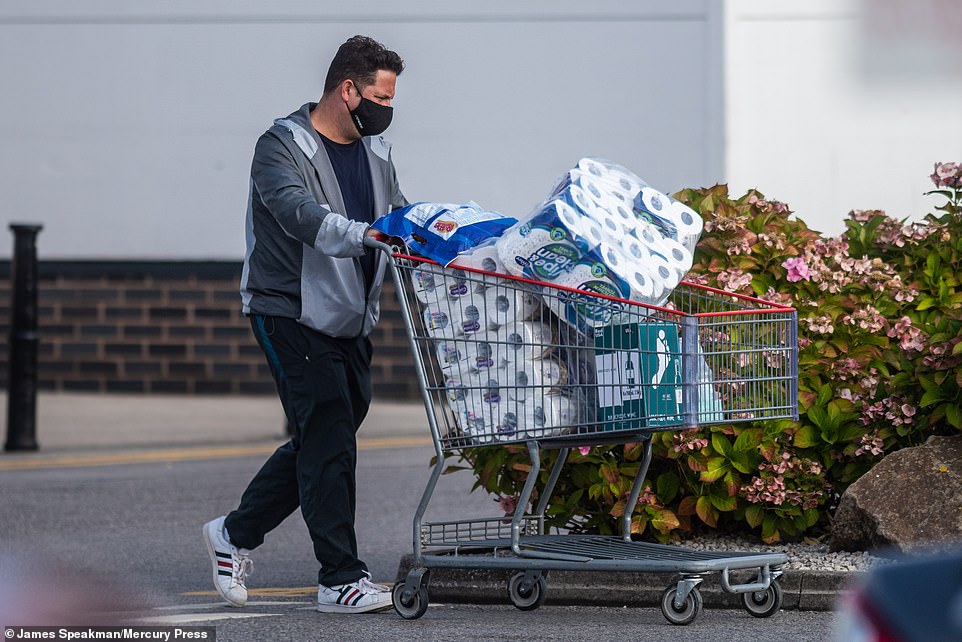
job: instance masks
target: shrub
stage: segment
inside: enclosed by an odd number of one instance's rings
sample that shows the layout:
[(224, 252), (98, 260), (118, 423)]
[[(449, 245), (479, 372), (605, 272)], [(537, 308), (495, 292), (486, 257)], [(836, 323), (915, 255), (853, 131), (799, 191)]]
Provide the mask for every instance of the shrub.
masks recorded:
[[(840, 493), (888, 452), (921, 443), (931, 434), (949, 434), (962, 428), (962, 212), (962, 163), (935, 164), (933, 193), (946, 201), (920, 223), (906, 224), (875, 210), (850, 212), (843, 235), (829, 239), (810, 229), (781, 203), (767, 199), (755, 189), (733, 200), (724, 185), (684, 190), (675, 196), (700, 212), (706, 223), (689, 280), (790, 305), (799, 311), (799, 422), (777, 421), (704, 427), (689, 431), (656, 433), (653, 438), (654, 457), (632, 523), (633, 533), (666, 541), (705, 527), (757, 532), (766, 543), (824, 528)], [(581, 449), (571, 455), (546, 515), (549, 526), (604, 533), (616, 532), (643, 449), (639, 443)], [(529, 471), (526, 448), (510, 447), (467, 450), (463, 456), (479, 476), (476, 486), (498, 495), (511, 510)], [(542, 470), (543, 484), (555, 454), (548, 452)]]

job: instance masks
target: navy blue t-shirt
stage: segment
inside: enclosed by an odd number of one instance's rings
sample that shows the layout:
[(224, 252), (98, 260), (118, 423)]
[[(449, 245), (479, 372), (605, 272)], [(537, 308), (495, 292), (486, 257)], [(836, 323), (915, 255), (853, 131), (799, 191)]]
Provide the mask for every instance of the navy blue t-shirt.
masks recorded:
[[(370, 167), (366, 151), (361, 140), (346, 144), (335, 143), (322, 135), (318, 134), (328, 153), (340, 188), (346, 211), (339, 213), (353, 220), (372, 224), (374, 218), (374, 195)], [(361, 258), (361, 263), (365, 278), (365, 294), (370, 288), (376, 264), (376, 255), (373, 249), (368, 248)]]

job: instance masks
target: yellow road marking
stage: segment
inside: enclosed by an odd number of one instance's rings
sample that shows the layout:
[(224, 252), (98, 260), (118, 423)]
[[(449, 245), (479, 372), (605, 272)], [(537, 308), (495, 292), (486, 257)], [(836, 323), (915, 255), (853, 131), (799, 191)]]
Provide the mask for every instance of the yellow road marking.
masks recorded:
[[(23, 459), (0, 459), (0, 471), (111, 466), (143, 463), (174, 462), (256, 456), (265, 456), (275, 451), (279, 444), (255, 444), (257, 445), (171, 448), (109, 453), (97, 453), (66, 455), (14, 455)], [(362, 438), (358, 439), (358, 450), (413, 447), (431, 444), (430, 436), (402, 436), (397, 437)]]

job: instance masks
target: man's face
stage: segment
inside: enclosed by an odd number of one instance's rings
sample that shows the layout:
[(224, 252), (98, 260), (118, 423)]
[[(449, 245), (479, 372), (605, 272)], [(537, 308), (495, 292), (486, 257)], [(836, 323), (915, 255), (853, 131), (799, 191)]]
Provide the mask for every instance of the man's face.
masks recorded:
[(392, 101), (395, 95), (396, 81), (397, 76), (393, 72), (386, 70), (377, 70), (374, 83), (362, 88), (359, 94), (357, 86), (350, 93), (348, 100), (348, 106), (349, 110), (355, 110), (360, 102), (361, 96), (376, 103), (389, 107), (392, 106)]

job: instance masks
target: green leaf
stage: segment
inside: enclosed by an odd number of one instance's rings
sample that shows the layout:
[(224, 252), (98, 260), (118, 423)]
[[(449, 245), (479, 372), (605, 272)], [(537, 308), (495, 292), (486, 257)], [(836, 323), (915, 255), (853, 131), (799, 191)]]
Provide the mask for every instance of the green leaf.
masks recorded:
[(824, 407), (816, 406), (810, 408), (807, 414), (809, 420), (816, 426), (820, 428), (824, 427), (828, 422), (827, 412)]
[(723, 457), (712, 457), (707, 460), (707, 469), (699, 475), (699, 480), (711, 483), (721, 478), (729, 469), (729, 461)]
[(834, 394), (831, 386), (827, 383), (819, 388), (818, 395), (817, 404), (820, 406), (825, 406), (832, 399)]
[(775, 516), (771, 515), (765, 515), (762, 522), (762, 537), (764, 541), (768, 542), (773, 540), (777, 542), (778, 532)]
[(745, 429), (738, 436), (735, 441), (733, 448), (735, 452), (748, 452), (755, 451), (761, 443), (763, 434), (760, 428)]
[(753, 504), (745, 509), (745, 518), (750, 527), (755, 528), (761, 525), (764, 514), (762, 507), (756, 504)]
[(749, 474), (756, 470), (756, 467), (752, 458), (749, 453), (741, 451), (734, 451), (730, 459), (731, 466), (743, 474)]
[(957, 405), (951, 404), (945, 404), (945, 416), (948, 423), (958, 429), (962, 429), (962, 411)]
[(677, 475), (672, 472), (667, 472), (658, 476), (656, 483), (656, 491), (659, 498), (666, 504), (672, 502), (676, 496), (679, 488), (679, 481)]
[(921, 407), (925, 407), (933, 405), (943, 400), (944, 396), (942, 391), (940, 388), (937, 388), (926, 391), (923, 395), (919, 403)]
[(738, 502), (736, 497), (728, 496), (722, 496), (715, 493), (709, 494), (709, 499), (713, 507), (722, 512), (727, 512), (734, 511), (737, 507)]
[(726, 437), (721, 432), (714, 432), (711, 439), (713, 448), (716, 452), (729, 457), (732, 450), (732, 446)]
[(709, 497), (703, 496), (698, 498), (695, 511), (698, 516), (704, 523), (713, 528), (717, 526), (718, 511), (712, 506), (711, 501)]
[(650, 522), (651, 526), (660, 532), (666, 533), (680, 526), (680, 522), (675, 514), (666, 508), (661, 510), (655, 510), (651, 517)]
[(820, 441), (820, 433), (813, 425), (804, 425), (796, 431), (793, 441), (796, 448), (809, 448), (818, 445)]

